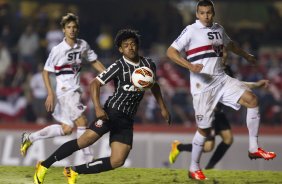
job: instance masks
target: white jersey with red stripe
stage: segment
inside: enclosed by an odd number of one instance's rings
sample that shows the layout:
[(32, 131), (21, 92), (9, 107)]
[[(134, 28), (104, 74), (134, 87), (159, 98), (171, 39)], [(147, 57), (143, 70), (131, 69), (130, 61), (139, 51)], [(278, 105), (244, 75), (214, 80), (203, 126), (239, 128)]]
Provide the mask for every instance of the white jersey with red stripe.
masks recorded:
[(226, 79), (226, 75), (223, 70), (222, 63), (223, 50), (223, 46), (225, 46), (231, 41), (221, 25), (214, 23), (211, 27), (207, 27), (202, 24), (198, 19), (194, 24), (188, 25), (182, 32), (177, 39), (173, 42), (171, 46), (180, 52), (185, 51), (187, 58), (187, 60), (193, 64), (203, 64), (204, 66), (200, 73), (196, 73), (190, 72), (191, 93), (195, 94), (207, 91), (216, 86), (222, 81)]
[(86, 41), (78, 38), (76, 44), (72, 47), (66, 43), (65, 38), (63, 41), (52, 49), (46, 62), (44, 68), (44, 70), (55, 73), (56, 77), (56, 90), (57, 98), (71, 91), (74, 91), (80, 88), (80, 74), (81, 66), (82, 62), (91, 62), (96, 60), (97, 56), (95, 52), (91, 49)]

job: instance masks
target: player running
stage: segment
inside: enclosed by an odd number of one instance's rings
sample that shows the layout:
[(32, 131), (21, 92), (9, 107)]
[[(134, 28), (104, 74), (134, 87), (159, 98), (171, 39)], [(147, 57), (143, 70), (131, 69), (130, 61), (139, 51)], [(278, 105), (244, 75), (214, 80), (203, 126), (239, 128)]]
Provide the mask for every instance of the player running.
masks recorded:
[[(46, 62), (42, 73), (44, 81), (48, 94), (45, 104), (46, 110), (49, 112), (53, 112), (53, 116), (61, 125), (56, 124), (48, 126), (38, 131), (31, 133), (23, 133), (21, 146), (20, 150), (22, 155), (25, 156), (32, 143), (39, 140), (54, 137), (67, 135), (71, 134), (75, 123), (77, 127), (77, 137), (80, 137), (85, 131), (87, 124), (87, 120), (83, 113), (86, 108), (81, 102), (80, 74), (82, 61), (91, 63), (91, 66), (100, 73), (105, 69), (102, 63), (98, 60), (95, 52), (91, 50), (88, 44), (85, 40), (79, 39), (77, 37), (79, 30), (79, 26), (78, 17), (71, 13), (69, 13), (62, 17), (61, 24), (65, 37), (62, 42), (52, 49)], [(83, 150), (85, 162), (93, 159), (93, 154), (90, 148), (84, 148)], [(56, 96), (51, 84), (49, 73), (54, 73), (56, 76)], [(57, 102), (55, 106), (55, 98), (57, 98)]]
[[(144, 95), (145, 91), (140, 91), (133, 86), (131, 79), (132, 72), (137, 68), (144, 66), (148, 67), (156, 74), (156, 68), (155, 64), (151, 59), (139, 56), (138, 52), (139, 46), (139, 36), (135, 30), (125, 29), (119, 31), (115, 39), (115, 43), (119, 51), (123, 56), (106, 69), (107, 70), (102, 73), (93, 80), (90, 87), (91, 95), (95, 108), (97, 120), (92, 123), (82, 136), (77, 139), (67, 142), (54, 152), (49, 158), (38, 164), (34, 177), (34, 181), (36, 184), (44, 181), (45, 174), (50, 166), (57, 161), (62, 160), (76, 151), (84, 148), (94, 143), (102, 137), (105, 133), (110, 132), (110, 138), (111, 155), (108, 157), (99, 158), (89, 163), (77, 166), (67, 167), (63, 170), (68, 179), (68, 184), (75, 184), (79, 174), (93, 174), (108, 171), (122, 166), (129, 154), (132, 148), (133, 136), (133, 129), (134, 117), (140, 102)], [(159, 85), (156, 81), (151, 89), (151, 91), (160, 107), (161, 113), (165, 120), (170, 124), (170, 115), (164, 102)], [(103, 109), (100, 103), (100, 87), (111, 81), (114, 81), (115, 89), (113, 95), (108, 98)]]
[[(232, 108), (238, 110), (242, 104), (247, 110), (247, 115), (246, 120), (249, 133), (249, 157), (252, 159), (256, 158), (271, 159), (276, 157), (275, 153), (265, 151), (258, 146), (258, 132), (260, 119), (258, 103), (258, 100), (254, 93), (248, 89), (248, 87), (238, 80), (230, 77), (224, 73), (221, 63), (221, 59), (223, 55), (223, 47), (236, 54), (243, 57), (252, 64), (256, 64), (256, 60), (254, 56), (246, 52), (237, 46), (228, 36), (221, 25), (213, 22), (215, 14), (213, 2), (209, 0), (200, 0), (197, 5), (196, 12), (197, 19), (195, 23), (187, 26), (167, 50), (167, 56), (174, 62), (190, 71), (190, 77), (191, 91), (193, 98), (193, 105), (195, 112), (196, 121), (198, 128), (192, 141), (192, 145), (191, 161), (188, 173), (189, 178), (197, 180), (203, 180), (207, 179), (200, 167), (200, 160), (204, 144), (207, 138), (210, 134), (212, 123), (214, 116), (214, 109), (219, 102)], [(183, 58), (179, 52), (185, 51), (187, 58)]]

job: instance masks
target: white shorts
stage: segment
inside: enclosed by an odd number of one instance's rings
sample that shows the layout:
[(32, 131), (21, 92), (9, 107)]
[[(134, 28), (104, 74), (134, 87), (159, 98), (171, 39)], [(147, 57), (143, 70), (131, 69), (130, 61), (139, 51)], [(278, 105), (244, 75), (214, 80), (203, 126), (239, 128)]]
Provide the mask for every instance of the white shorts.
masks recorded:
[(246, 90), (250, 90), (244, 83), (236, 79), (232, 78), (228, 76), (227, 79), (217, 86), (208, 91), (202, 93), (196, 94), (193, 95), (193, 104), (195, 112), (195, 117), (198, 127), (203, 129), (208, 128), (212, 126), (212, 122), (214, 118), (214, 109), (216, 105), (220, 102), (225, 105), (230, 107), (236, 110), (240, 109), (241, 105), (238, 102), (240, 98)]
[(54, 110), (53, 114), (52, 114), (56, 121), (66, 124), (72, 127), (74, 126), (74, 121), (81, 116), (86, 109), (86, 105), (85, 107), (81, 102), (81, 93), (79, 90), (75, 90), (77, 91), (70, 92), (63, 96), (57, 99), (57, 103)]

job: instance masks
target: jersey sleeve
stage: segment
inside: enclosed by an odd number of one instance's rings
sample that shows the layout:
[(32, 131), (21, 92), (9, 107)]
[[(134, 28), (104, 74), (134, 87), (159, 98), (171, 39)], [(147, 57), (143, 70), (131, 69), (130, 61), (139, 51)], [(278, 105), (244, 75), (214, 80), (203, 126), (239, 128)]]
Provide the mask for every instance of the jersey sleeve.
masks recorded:
[(53, 47), (50, 53), (49, 54), (49, 55), (44, 66), (44, 70), (51, 72), (55, 72), (55, 58), (56, 60), (55, 55), (56, 57), (55, 48), (57, 47)]
[(188, 25), (181, 33), (178, 37), (172, 44), (171, 46), (180, 52), (188, 45), (189, 45), (191, 34), (189, 30), (190, 30)]
[(83, 54), (85, 60), (89, 62), (93, 62), (93, 61), (97, 60), (98, 56), (97, 55), (94, 51), (94, 50), (91, 49), (87, 42), (85, 42), (86, 44), (86, 49)]
[(230, 43), (228, 42), (232, 42), (231, 41), (230, 37), (226, 34), (225, 30), (223, 28), (223, 45), (226, 46)]
[(113, 79), (116, 78), (120, 69), (118, 63), (113, 63), (113, 64), (109, 66), (106, 70), (99, 74), (96, 78), (97, 79), (101, 82), (102, 85), (104, 85)]

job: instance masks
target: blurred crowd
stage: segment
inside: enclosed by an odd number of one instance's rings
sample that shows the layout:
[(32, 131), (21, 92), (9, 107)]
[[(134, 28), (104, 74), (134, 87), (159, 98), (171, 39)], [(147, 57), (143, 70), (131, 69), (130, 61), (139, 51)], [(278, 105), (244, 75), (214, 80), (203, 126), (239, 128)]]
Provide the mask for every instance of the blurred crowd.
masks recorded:
[[(0, 2), (0, 115), (0, 122), (7, 122), (18, 121), (31, 123), (44, 124), (53, 120), (50, 114), (46, 112), (44, 105), (47, 93), (46, 92), (41, 74), (45, 62), (52, 47), (58, 44), (63, 39), (63, 35), (59, 26), (59, 19), (52, 19), (40, 11), (36, 13), (32, 21), (30, 21), (19, 12), (10, 10), (10, 6), (6, 1)], [(260, 33), (244, 30), (238, 30), (229, 32), (229, 36), (240, 44), (242, 48), (256, 55), (258, 59), (258, 67), (251, 66), (243, 59), (231, 54), (228, 57), (228, 64), (230, 64), (237, 78), (243, 81), (256, 81), (262, 79), (268, 79), (271, 83), (268, 89), (258, 89), (254, 91), (260, 99), (261, 120), (263, 124), (272, 125), (281, 125), (282, 119), (282, 46), (265, 43), (272, 36), (266, 35), (263, 43), (253, 37), (259, 37)], [(165, 51), (172, 39), (157, 43), (149, 42), (149, 38), (142, 53), (153, 58), (156, 62), (158, 70), (158, 80), (161, 86), (166, 101), (172, 114), (173, 122), (177, 124), (182, 124), (186, 126), (193, 126), (194, 122), (194, 113), (190, 91), (189, 76), (189, 71), (175, 65), (165, 57)], [(95, 40), (93, 44), (95, 50), (103, 63), (108, 66), (117, 59), (119, 55), (113, 45), (114, 34), (110, 26), (102, 26), (99, 33), (91, 38), (83, 38), (90, 41)], [(148, 92), (144, 97), (136, 117), (138, 123), (164, 123), (152, 95)], [(88, 86), (90, 81), (98, 74), (84, 66), (81, 76), (81, 83), (84, 91), (83, 100), (88, 106), (87, 112), (86, 112), (88, 119), (93, 120), (95, 116), (92, 103), (89, 94)], [(229, 118), (231, 123), (239, 125), (246, 123), (241, 112), (245, 110), (236, 111), (226, 108), (225, 110)], [(106, 86), (101, 93), (103, 102), (113, 90), (112, 83)], [(150, 35), (145, 29), (139, 33), (145, 35)], [(136, 27), (138, 28), (137, 22), (135, 19)], [(179, 25), (183, 29), (185, 25)], [(267, 34), (271, 34), (270, 28)], [(273, 29), (274, 33), (278, 29)], [(154, 38), (156, 41), (161, 39)]]

